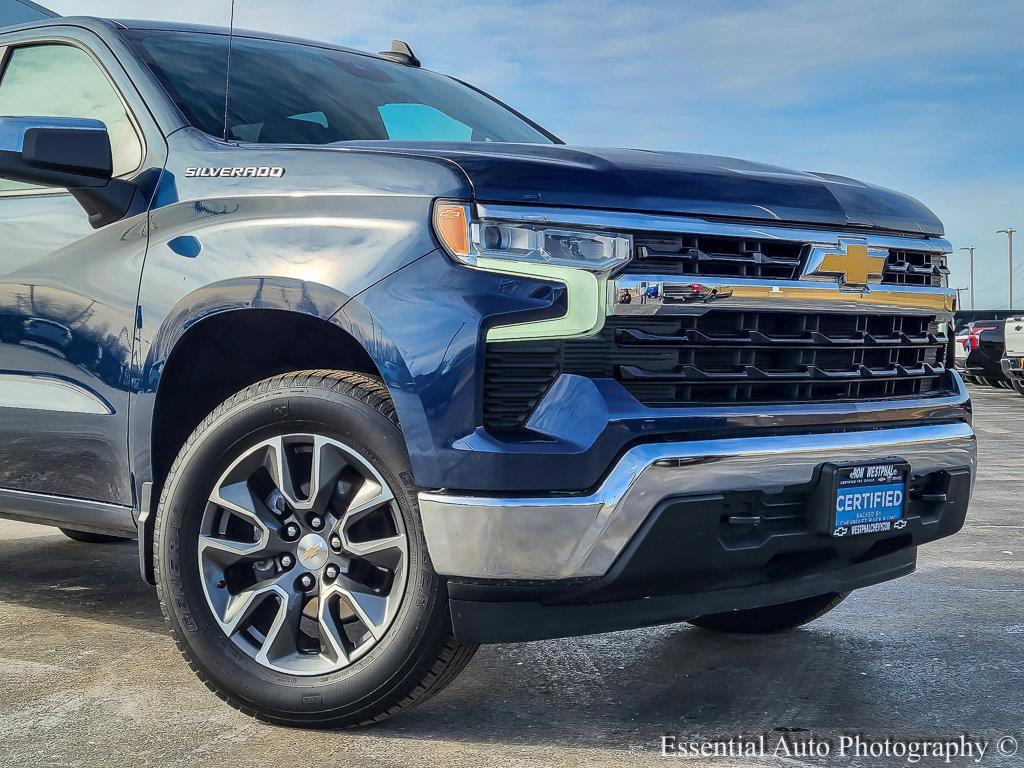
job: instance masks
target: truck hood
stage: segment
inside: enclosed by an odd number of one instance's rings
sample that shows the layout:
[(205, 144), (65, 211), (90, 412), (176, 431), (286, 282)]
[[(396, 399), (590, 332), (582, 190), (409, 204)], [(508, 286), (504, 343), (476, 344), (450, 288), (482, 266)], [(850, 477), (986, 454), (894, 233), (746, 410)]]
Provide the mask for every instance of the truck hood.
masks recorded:
[(684, 153), (624, 149), (580, 148), (559, 145), (393, 142), (346, 142), (338, 148), (364, 148), (388, 153), (440, 158), (456, 164), (467, 175), (477, 201), (529, 204), (778, 221), (838, 227), (864, 227), (918, 234), (943, 235), (943, 225), (930, 210), (914, 198), (895, 191), (834, 175), (798, 171), (725, 157)]

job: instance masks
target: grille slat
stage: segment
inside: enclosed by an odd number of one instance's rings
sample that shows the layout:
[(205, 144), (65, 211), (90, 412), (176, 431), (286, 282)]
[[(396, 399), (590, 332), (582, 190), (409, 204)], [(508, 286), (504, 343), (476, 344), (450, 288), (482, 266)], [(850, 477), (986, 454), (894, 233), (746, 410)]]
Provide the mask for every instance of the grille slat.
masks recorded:
[(764, 370), (756, 366), (748, 365), (737, 371), (706, 371), (696, 366), (686, 365), (680, 371), (656, 372), (633, 366), (619, 366), (616, 377), (625, 381), (684, 382), (698, 384), (710, 381), (719, 383), (724, 381), (733, 382), (748, 380), (771, 380), (775, 382), (854, 379), (882, 379), (899, 380), (941, 375), (946, 369), (941, 365), (923, 365), (910, 367), (899, 365), (888, 368), (870, 368), (863, 365), (851, 370), (829, 370), (814, 366), (808, 366), (803, 371), (778, 371)]
[(800, 336), (770, 336), (758, 331), (748, 331), (745, 336), (712, 336), (697, 330), (692, 330), (683, 335), (660, 335), (632, 328), (618, 330), (617, 342), (622, 345), (674, 346), (678, 345), (703, 346), (722, 346), (733, 345), (748, 348), (769, 348), (780, 345), (825, 348), (837, 346), (867, 346), (878, 347), (936, 346), (948, 343), (948, 338), (931, 334), (922, 334), (913, 336), (903, 333), (887, 336), (880, 336), (867, 333), (859, 333), (844, 337), (831, 336), (817, 332), (806, 332)]
[(891, 315), (761, 312), (714, 310), (700, 316), (652, 317), (609, 317), (602, 332), (592, 337), (551, 342), (501, 342), (487, 345), (484, 398), (484, 425), (495, 432), (522, 429), (529, 415), (560, 372), (618, 380), (627, 391), (648, 407), (773, 403), (786, 404), (940, 396), (953, 390), (952, 380), (944, 365), (948, 338), (932, 317)]
[(890, 254), (883, 272), (883, 283), (903, 285), (940, 286), (944, 284), (945, 276), (949, 274), (949, 270), (946, 265), (946, 257), (941, 254), (896, 250), (892, 250)]

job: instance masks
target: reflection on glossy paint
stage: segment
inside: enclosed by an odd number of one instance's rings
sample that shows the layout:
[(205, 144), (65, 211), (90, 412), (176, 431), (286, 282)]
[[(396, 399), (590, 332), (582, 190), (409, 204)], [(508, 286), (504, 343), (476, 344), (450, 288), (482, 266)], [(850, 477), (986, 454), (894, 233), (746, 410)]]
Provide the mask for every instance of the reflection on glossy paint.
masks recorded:
[[(145, 249), (144, 217), (132, 219), (93, 232), (80, 205), (68, 195), (33, 195), (0, 199), (0, 241), (5, 243), (0, 273), (0, 428), (10, 439), (0, 445), (0, 487), (131, 504), (125, 437), (131, 370), (131, 355), (135, 307), (135, 291)], [(37, 460), (30, 466), (23, 456), (32, 455)]]
[(96, 394), (73, 382), (54, 377), (0, 373), (0, 408), (15, 408), (73, 413), (112, 415), (114, 412), (112, 407)]

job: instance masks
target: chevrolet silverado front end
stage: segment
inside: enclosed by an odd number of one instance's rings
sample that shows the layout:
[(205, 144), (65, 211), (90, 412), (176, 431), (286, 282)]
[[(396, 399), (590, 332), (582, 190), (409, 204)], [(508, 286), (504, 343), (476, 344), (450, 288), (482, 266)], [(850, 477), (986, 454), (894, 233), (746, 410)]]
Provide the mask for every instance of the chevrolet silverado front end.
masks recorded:
[(685, 621), (721, 631), (766, 632), (792, 628), (826, 613), (851, 591), (912, 572), (919, 547), (962, 528), (970, 496), (976, 458), (969, 397), (953, 365), (954, 291), (947, 286), (949, 244), (935, 215), (911, 197), (854, 180), (699, 154), (571, 147), (515, 111), (458, 80), (424, 70), (405, 44), (378, 55), (271, 35), (149, 22), (55, 19), (0, 32), (0, 352), (0, 515), (60, 526), (80, 542), (138, 535), (142, 574), (155, 585), (177, 644), (202, 681), (233, 706), (274, 722), (295, 725), (351, 725), (378, 721), (438, 692), (470, 661), (478, 643), (529, 640)]

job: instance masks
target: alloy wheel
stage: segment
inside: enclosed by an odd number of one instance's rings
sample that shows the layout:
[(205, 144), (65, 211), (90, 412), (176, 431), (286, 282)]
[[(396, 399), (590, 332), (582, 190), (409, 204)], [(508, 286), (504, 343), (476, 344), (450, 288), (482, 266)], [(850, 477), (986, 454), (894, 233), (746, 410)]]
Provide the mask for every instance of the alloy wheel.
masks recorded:
[(266, 440), (247, 450), (219, 477), (203, 513), (198, 544), (199, 570), (207, 602), (221, 630), (243, 651), (262, 666), (293, 675), (322, 675), (346, 667), (369, 652), (383, 637), (394, 618), (406, 590), (409, 543), (402, 516), (387, 482), (364, 455), (339, 441), (315, 434), (290, 434)]

